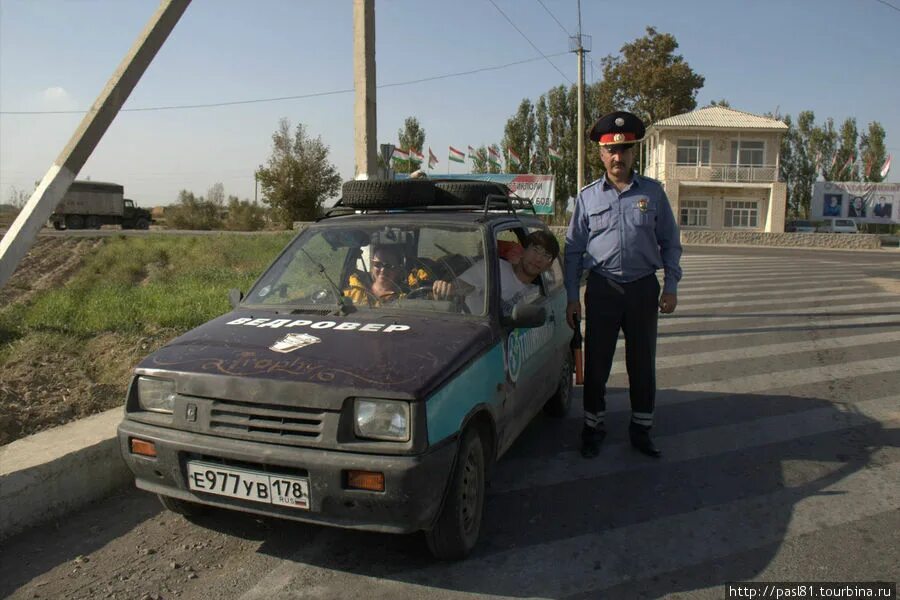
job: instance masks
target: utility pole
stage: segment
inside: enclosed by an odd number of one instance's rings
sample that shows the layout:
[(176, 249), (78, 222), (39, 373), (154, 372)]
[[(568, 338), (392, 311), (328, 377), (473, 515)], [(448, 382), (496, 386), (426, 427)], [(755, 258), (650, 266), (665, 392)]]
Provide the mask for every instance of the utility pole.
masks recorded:
[(0, 288), (5, 284), (33, 243), (38, 233), (54, 210), (114, 119), (147, 68), (189, 5), (191, 0), (163, 0), (84, 118), (58, 157), (48, 170), (33, 194), (0, 242)]
[(356, 179), (378, 178), (377, 155), (376, 102), (375, 28), (374, 0), (354, 0), (354, 77), (355, 95), (354, 118), (355, 141)]
[[(570, 52), (577, 53), (577, 73), (578, 77), (577, 92), (577, 164), (576, 168), (577, 180), (577, 190), (580, 191), (584, 185), (584, 140), (585, 136), (584, 115), (584, 53), (590, 51), (591, 37), (582, 35), (581, 14), (581, 4), (578, 0), (578, 29), (577, 36), (570, 37)], [(585, 37), (588, 47), (584, 48)]]

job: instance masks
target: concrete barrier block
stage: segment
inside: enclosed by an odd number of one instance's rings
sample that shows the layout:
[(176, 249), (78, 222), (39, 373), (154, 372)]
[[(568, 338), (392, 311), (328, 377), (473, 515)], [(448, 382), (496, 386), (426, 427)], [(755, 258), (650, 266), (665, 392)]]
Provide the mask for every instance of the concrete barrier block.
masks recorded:
[(117, 408), (15, 441), (0, 448), (0, 540), (35, 524), (60, 516), (132, 483), (134, 479), (121, 457), (115, 430), (123, 415), (123, 408)]

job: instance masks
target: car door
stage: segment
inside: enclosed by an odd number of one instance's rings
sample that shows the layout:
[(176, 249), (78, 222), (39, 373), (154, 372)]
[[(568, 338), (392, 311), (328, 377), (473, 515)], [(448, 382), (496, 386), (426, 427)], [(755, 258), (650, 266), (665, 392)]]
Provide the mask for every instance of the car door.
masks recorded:
[(547, 316), (543, 325), (532, 328), (514, 328), (503, 323), (500, 299), (500, 261), (508, 260), (500, 254), (510, 254), (515, 261), (516, 250), (508, 251), (510, 243), (522, 245), (526, 234), (525, 228), (520, 224), (505, 225), (495, 231), (498, 249), (492, 265), (494, 285), (492, 291), (491, 310), (500, 325), (505, 361), (507, 397), (502, 417), (504, 425), (501, 435), (501, 451), (505, 450), (528, 424), (550, 395), (557, 380), (553, 366), (557, 361), (552, 355), (552, 341), (556, 320), (560, 317), (548, 297), (543, 279), (538, 277), (533, 293), (523, 298), (523, 303), (545, 308)]

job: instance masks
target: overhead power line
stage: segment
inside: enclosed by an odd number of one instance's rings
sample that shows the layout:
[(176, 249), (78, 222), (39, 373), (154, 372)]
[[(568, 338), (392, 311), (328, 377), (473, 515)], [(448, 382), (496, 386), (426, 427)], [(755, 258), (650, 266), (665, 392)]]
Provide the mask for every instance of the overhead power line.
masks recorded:
[(523, 33), (498, 5), (492, 0), (488, 0), (496, 9), (510, 24), (535, 50), (539, 52), (554, 69), (567, 81), (571, 84), (573, 83), (550, 59), (550, 58), (546, 55)]
[(569, 37), (571, 37), (571, 34), (565, 27), (557, 18), (547, 7), (542, 0), (536, 0), (544, 9), (550, 16)]
[(876, 0), (876, 1), (881, 3), (899, 12), (900, 12), (900, 7), (898, 7), (890, 3), (885, 0)]
[[(207, 108), (295, 100), (352, 93), (354, 88), (342, 89), (298, 95), (230, 101), (213, 103), (174, 105), (150, 107), (123, 108), (120, 112), (140, 112)], [(540, 57), (535, 57), (498, 65), (439, 75), (400, 82), (389, 83), (376, 86), (378, 88), (385, 88), (405, 86), (432, 81), (498, 70), (547, 59), (547, 54)], [(85, 114), (87, 110), (64, 110), (62, 111), (0, 111), (1, 115), (33, 115), (56, 114)], [(548, 56), (556, 57), (568, 54), (568, 52), (559, 52)]]

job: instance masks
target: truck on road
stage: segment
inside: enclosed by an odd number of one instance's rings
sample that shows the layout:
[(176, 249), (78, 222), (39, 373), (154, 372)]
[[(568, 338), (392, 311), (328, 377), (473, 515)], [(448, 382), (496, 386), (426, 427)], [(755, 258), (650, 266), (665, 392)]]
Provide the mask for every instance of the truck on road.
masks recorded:
[(121, 184), (89, 181), (74, 181), (49, 219), (55, 229), (98, 229), (103, 225), (120, 225), (122, 229), (148, 229), (152, 221), (150, 211), (135, 206), (132, 200), (124, 198), (124, 188)]

